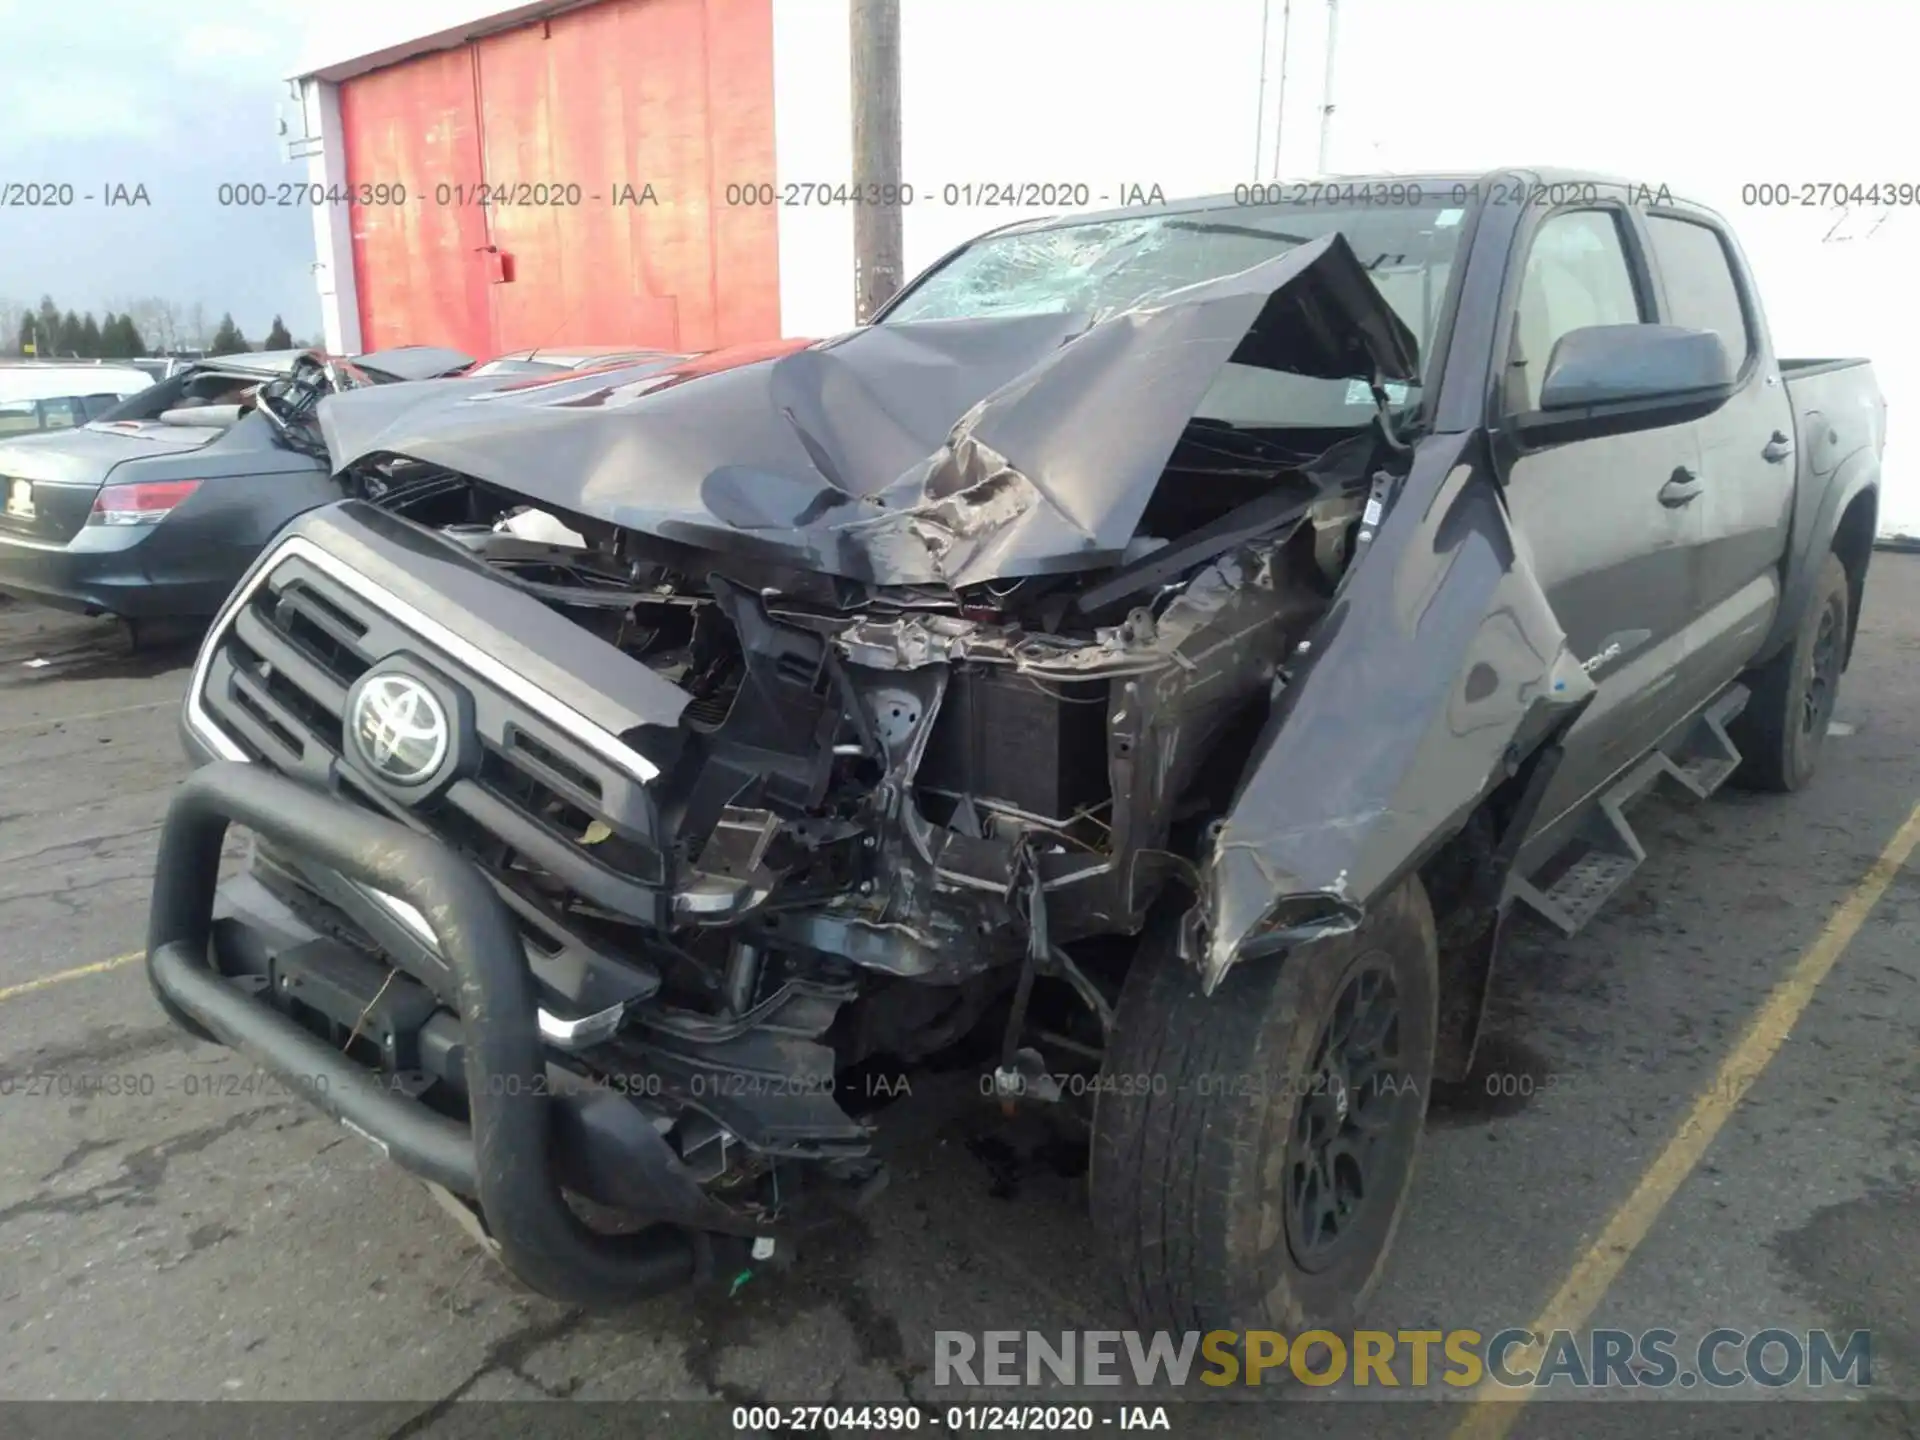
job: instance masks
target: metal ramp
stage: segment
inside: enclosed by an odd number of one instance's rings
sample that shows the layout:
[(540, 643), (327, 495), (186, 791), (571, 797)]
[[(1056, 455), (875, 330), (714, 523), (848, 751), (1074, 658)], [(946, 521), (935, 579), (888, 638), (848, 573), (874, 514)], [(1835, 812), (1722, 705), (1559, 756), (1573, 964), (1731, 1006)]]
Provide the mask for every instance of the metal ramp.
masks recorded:
[(1648, 753), (1601, 796), (1560, 853), (1535, 875), (1549, 871), (1571, 848), (1575, 856), (1548, 885), (1540, 886), (1528, 878), (1513, 877), (1508, 894), (1526, 904), (1565, 936), (1577, 934), (1639, 867), (1647, 855), (1626, 817), (1626, 808), (1665, 775), (1696, 798), (1705, 799), (1718, 789), (1739, 765), (1741, 757), (1726, 729), (1748, 702), (1748, 688), (1735, 684), (1709, 704), (1680, 734), (1678, 744)]

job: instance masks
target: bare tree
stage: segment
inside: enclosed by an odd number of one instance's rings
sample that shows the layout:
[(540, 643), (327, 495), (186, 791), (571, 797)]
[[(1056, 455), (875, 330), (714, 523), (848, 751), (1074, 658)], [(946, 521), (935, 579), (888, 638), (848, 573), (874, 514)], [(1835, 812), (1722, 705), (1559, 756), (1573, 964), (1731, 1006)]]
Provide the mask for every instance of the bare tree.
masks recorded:
[(22, 320), (28, 308), (20, 302), (0, 296), (0, 350), (10, 354), (17, 350)]
[(188, 346), (193, 349), (203, 351), (207, 348), (210, 336), (203, 304), (197, 301), (188, 309), (185, 327), (185, 339)]
[(182, 345), (182, 329), (178, 306), (159, 297), (145, 297), (120, 306), (122, 312), (130, 316), (145, 343), (157, 354), (167, 354)]
[(36, 353), (45, 358), (57, 354), (62, 314), (50, 295), (44, 295), (36, 308), (35, 321), (35, 333)]

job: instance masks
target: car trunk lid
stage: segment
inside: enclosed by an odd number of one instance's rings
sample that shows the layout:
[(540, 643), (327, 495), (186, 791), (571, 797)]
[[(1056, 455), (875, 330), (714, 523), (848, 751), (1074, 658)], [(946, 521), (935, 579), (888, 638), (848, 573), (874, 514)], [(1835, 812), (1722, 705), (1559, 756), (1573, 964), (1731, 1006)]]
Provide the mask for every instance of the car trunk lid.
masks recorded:
[(199, 426), (150, 420), (95, 423), (75, 429), (0, 442), (0, 534), (58, 543), (72, 539), (84, 525), (103, 484), (126, 461), (158, 455), (175, 455), (199, 450), (226, 432), (227, 425)]

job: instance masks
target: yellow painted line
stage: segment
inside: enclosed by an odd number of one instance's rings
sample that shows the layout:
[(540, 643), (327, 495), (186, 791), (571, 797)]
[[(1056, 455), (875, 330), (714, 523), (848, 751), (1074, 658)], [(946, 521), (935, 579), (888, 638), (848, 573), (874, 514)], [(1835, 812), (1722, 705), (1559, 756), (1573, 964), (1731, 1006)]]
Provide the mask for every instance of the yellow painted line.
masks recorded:
[[(1730, 1054), (1628, 1198), (1614, 1212), (1599, 1237), (1579, 1259), (1531, 1327), (1536, 1337), (1583, 1327), (1669, 1201), (1706, 1153), (1724, 1124), (1773, 1058), (1848, 944), (1920, 842), (1920, 804), (1916, 806), (1867, 872), (1833, 911), (1823, 930), (1769, 995)], [(1489, 1375), (1472, 1393), (1473, 1406), (1452, 1432), (1452, 1440), (1504, 1440), (1531, 1395), (1531, 1387), (1503, 1387)], [(1538, 1341), (1508, 1350), (1506, 1366), (1514, 1374), (1535, 1369), (1544, 1349)]]
[(146, 951), (142, 949), (9, 986), (0, 987), (0, 1003), (71, 981), (121, 968), (130, 963), (144, 959)]

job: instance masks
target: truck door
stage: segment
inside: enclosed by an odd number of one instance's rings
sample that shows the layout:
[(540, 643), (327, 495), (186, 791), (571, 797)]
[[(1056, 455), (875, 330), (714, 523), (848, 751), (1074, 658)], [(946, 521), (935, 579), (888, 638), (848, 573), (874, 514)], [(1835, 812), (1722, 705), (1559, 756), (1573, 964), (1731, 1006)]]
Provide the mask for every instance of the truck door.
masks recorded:
[(1696, 595), (1689, 639), (1691, 680), (1708, 695), (1736, 677), (1771, 627), (1779, 597), (1796, 477), (1794, 420), (1747, 272), (1729, 235), (1705, 216), (1678, 208), (1648, 211), (1644, 222), (1666, 323), (1719, 332), (1737, 374), (1737, 391), (1720, 410), (1692, 424), (1700, 450), (1698, 496), (1691, 504), (1701, 531), (1694, 576)]
[[(1597, 685), (1598, 694), (1568, 736), (1565, 757), (1541, 806), (1542, 824), (1558, 817), (1635, 759), (1688, 710), (1682, 673), (1695, 588), (1691, 574), (1701, 533), (1697, 507), (1676, 498), (1695, 483), (1699, 457), (1693, 427), (1683, 424), (1529, 448), (1511, 427), (1499, 427), (1507, 455), (1506, 494), (1516, 529), (1573, 650)], [(1499, 384), (1498, 408), (1507, 419), (1535, 410), (1555, 341), (1573, 329), (1656, 321), (1656, 291), (1633, 218), (1623, 205), (1599, 204), (1549, 212), (1521, 242), (1527, 250), (1511, 299), (1506, 372)]]

